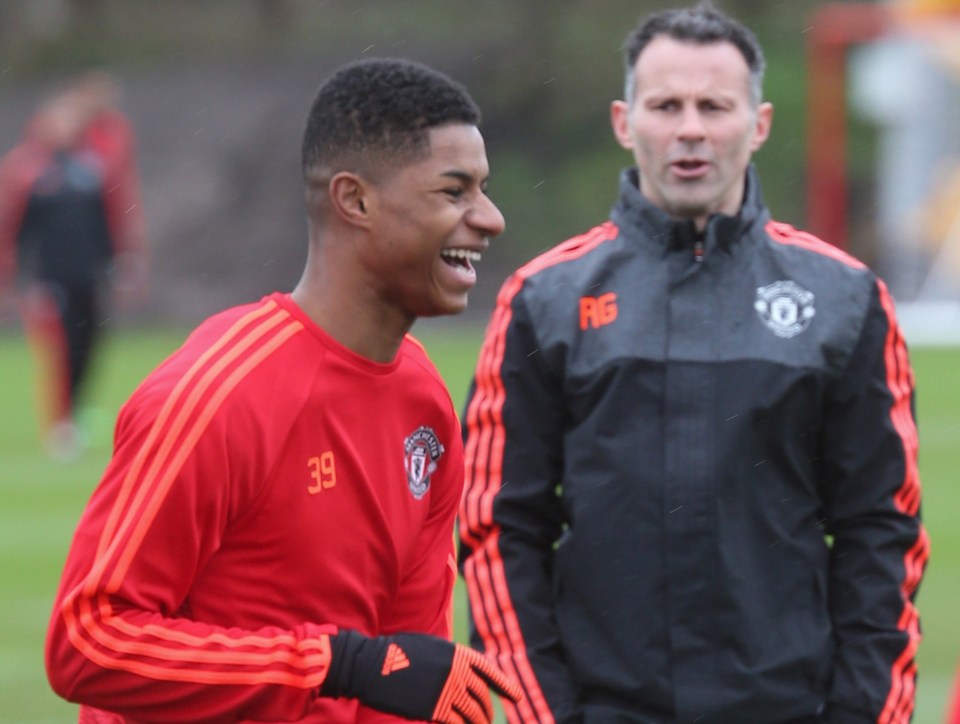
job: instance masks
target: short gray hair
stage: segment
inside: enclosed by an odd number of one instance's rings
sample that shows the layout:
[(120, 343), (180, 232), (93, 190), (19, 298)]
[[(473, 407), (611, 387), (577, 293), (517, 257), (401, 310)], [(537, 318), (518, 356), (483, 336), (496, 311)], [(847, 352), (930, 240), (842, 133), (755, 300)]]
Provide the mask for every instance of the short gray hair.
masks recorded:
[(729, 42), (737, 48), (745, 59), (750, 72), (750, 101), (755, 108), (761, 101), (765, 61), (762, 49), (754, 33), (741, 23), (716, 9), (708, 0), (688, 8), (670, 9), (654, 13), (644, 18), (629, 35), (624, 46), (625, 71), (625, 100), (632, 105), (634, 90), (634, 71), (637, 60), (648, 44), (657, 37), (664, 36), (680, 41), (702, 45), (723, 42)]

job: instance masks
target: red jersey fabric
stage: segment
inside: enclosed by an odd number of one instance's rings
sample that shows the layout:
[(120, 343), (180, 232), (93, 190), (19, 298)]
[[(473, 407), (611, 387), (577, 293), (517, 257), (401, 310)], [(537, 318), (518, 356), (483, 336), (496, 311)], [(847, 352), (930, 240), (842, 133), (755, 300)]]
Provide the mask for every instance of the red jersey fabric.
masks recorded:
[(329, 666), (329, 636), (339, 626), (374, 635), (413, 630), (451, 638), (451, 601), (455, 576), (453, 528), (464, 472), (459, 421), (443, 381), (420, 345), (408, 335), (392, 364), (378, 364), (352, 353), (321, 331), (287, 295), (273, 294), (257, 303), (224, 311), (204, 323), (140, 385), (118, 414), (114, 455), (77, 528), (55, 604), (46, 647), (47, 673), (70, 700), (82, 701), (81, 722), (180, 721), (268, 721), (339, 722), (393, 720), (349, 701), (314, 698)]

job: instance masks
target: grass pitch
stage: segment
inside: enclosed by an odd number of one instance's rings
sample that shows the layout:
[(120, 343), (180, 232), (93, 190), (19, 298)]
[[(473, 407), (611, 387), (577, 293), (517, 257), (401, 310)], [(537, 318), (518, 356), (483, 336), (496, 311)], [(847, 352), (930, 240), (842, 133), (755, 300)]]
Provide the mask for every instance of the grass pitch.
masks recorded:
[[(54, 593), (73, 528), (108, 459), (114, 414), (142, 377), (182, 341), (186, 331), (122, 331), (108, 334), (94, 369), (85, 420), (92, 448), (80, 461), (58, 465), (46, 457), (39, 442), (30, 356), (21, 336), (13, 330), (0, 335), (0, 598), (0, 724), (76, 722), (76, 707), (58, 699), (48, 688), (43, 668), (43, 641)], [(919, 689), (915, 724), (941, 724), (960, 649), (960, 618), (955, 611), (960, 595), (960, 487), (953, 484), (954, 471), (960, 470), (960, 348), (918, 348), (911, 351), (918, 384), (918, 411), (921, 446), (920, 467), (924, 493), (923, 514), (932, 540), (932, 558), (918, 598), (925, 637), (919, 653)], [(480, 343), (481, 329), (449, 322), (419, 322), (415, 330), (444, 376), (458, 406), (462, 404)], [(458, 638), (464, 638), (465, 596), (458, 585), (457, 610)]]

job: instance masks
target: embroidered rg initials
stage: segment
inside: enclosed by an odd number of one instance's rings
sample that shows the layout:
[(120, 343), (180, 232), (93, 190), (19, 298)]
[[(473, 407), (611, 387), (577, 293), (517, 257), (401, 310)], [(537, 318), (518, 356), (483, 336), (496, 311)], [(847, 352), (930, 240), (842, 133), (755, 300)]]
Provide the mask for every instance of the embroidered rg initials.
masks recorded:
[(597, 297), (584, 296), (580, 298), (580, 329), (597, 328), (612, 323), (617, 317), (616, 293), (609, 292)]

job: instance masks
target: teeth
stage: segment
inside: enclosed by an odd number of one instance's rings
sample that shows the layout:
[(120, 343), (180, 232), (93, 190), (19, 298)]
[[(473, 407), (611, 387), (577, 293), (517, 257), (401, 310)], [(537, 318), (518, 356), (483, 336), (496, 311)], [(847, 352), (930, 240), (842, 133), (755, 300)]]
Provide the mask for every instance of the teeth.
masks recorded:
[(481, 258), (481, 254), (480, 252), (464, 249), (456, 248), (454, 249), (446, 249), (442, 250), (441, 255), (447, 257), (458, 259), (463, 259), (472, 262), (479, 262)]

